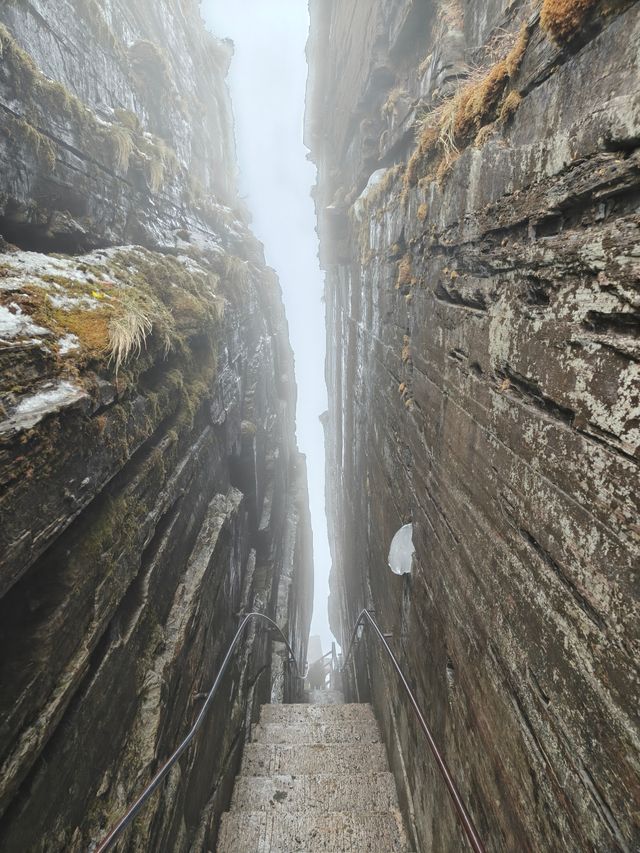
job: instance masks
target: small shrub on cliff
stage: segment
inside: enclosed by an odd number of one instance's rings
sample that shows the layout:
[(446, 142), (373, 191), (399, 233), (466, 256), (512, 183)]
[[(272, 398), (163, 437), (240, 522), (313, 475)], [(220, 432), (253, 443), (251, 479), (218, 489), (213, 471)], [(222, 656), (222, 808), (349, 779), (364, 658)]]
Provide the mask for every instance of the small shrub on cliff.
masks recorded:
[(544, 0), (540, 17), (541, 28), (555, 41), (560, 42), (569, 40), (582, 25), (591, 9), (596, 6), (598, 0)]

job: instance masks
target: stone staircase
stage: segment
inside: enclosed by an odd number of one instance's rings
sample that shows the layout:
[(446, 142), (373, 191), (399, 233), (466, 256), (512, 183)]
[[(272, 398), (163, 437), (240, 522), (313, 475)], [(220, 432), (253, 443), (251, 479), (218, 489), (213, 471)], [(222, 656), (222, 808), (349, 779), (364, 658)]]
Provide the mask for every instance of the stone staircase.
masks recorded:
[(371, 706), (362, 704), (337, 704), (332, 704), (264, 705), (251, 742), (246, 745), (240, 774), (237, 778), (230, 811), (222, 817), (217, 853), (314, 853), (320, 851), (359, 853), (408, 853), (410, 848), (399, 809), (394, 779), (390, 772), (385, 751)]

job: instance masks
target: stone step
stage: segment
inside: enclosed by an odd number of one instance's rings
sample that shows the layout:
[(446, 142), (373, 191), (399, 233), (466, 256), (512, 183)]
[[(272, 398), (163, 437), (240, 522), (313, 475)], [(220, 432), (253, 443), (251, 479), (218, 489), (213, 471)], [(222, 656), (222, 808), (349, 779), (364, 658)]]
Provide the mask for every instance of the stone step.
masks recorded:
[(385, 751), (382, 743), (356, 744), (322, 744), (276, 745), (257, 743), (248, 743), (245, 747), (241, 773), (245, 776), (269, 776), (287, 774), (293, 775), (342, 774), (367, 774), (383, 772), (389, 770)]
[(360, 775), (307, 775), (303, 776), (279, 775), (271, 777), (257, 776), (239, 776), (236, 781), (231, 808), (232, 812), (240, 809), (251, 813), (266, 810), (286, 811), (292, 813), (304, 811), (309, 814), (335, 812), (366, 812), (373, 813), (390, 812), (398, 808), (398, 804), (394, 776), (389, 772)]
[(332, 720), (328, 722), (320, 722), (310, 721), (290, 723), (262, 723), (254, 727), (252, 734), (252, 741), (267, 744), (307, 744), (376, 743), (381, 740), (379, 730), (375, 721), (355, 722), (349, 721), (345, 722)]
[(218, 843), (217, 853), (308, 853), (328, 850), (332, 853), (409, 853), (410, 849), (399, 812), (395, 811), (384, 814), (359, 812), (336, 812), (319, 815), (288, 813), (279, 810), (270, 812), (253, 812), (241, 811), (229, 812), (223, 815)]
[(312, 721), (325, 723), (334, 721), (347, 722), (376, 722), (371, 705), (365, 704), (305, 705), (301, 704), (262, 705), (260, 723), (273, 723), (292, 724)]

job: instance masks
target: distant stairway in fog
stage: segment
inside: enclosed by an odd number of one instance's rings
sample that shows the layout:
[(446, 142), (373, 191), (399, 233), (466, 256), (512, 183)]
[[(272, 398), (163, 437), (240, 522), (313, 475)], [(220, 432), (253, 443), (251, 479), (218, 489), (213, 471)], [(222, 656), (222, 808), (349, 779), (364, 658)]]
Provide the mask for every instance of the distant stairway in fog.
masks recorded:
[(317, 704), (264, 705), (251, 742), (246, 745), (240, 774), (236, 780), (231, 809), (222, 818), (217, 853), (313, 853), (320, 851), (359, 853), (407, 853), (411, 849), (404, 829), (395, 786), (377, 724), (370, 704), (341, 704), (341, 695), (331, 691), (312, 691), (312, 698)]

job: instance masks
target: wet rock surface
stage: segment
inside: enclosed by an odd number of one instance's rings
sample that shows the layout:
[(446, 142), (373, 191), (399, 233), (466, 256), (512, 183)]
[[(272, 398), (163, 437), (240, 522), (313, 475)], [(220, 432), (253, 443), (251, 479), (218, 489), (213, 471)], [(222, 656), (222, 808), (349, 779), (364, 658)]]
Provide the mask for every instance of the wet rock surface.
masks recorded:
[[(231, 49), (205, 32), (196, 3), (60, 2), (5, 3), (0, 11), (2, 58), (0, 65), (0, 370), (0, 848), (9, 851), (76, 851), (90, 849), (139, 792), (193, 724), (239, 623), (238, 615), (254, 608), (276, 618), (304, 661), (312, 597), (311, 541), (305, 463), (295, 444), (295, 378), (279, 284), (248, 228), (235, 195), (233, 136), (225, 77)], [(251, 625), (194, 748), (184, 757), (133, 825), (123, 850), (214, 850), (218, 815), (227, 808), (247, 724), (277, 686), (281, 697), (293, 697), (298, 686), (279, 647), (260, 626)]]
[[(638, 72), (639, 4), (592, 4), (562, 40), (543, 26), (537, 6), (519, 3), (396, 3), (312, 3), (307, 139), (319, 168), (317, 204), (328, 318), (327, 498), (333, 554), (331, 614), (333, 630), (345, 645), (360, 608), (372, 607), (406, 671), (490, 850), (633, 850), (639, 839), (638, 618), (639, 280)], [(402, 804), (414, 817), (421, 850), (464, 849), (450, 801), (397, 683), (371, 637), (358, 654), (358, 696), (372, 698), (404, 792)], [(387, 566), (388, 548), (397, 529), (411, 520), (416, 551), (411, 577), (395, 577)]]

